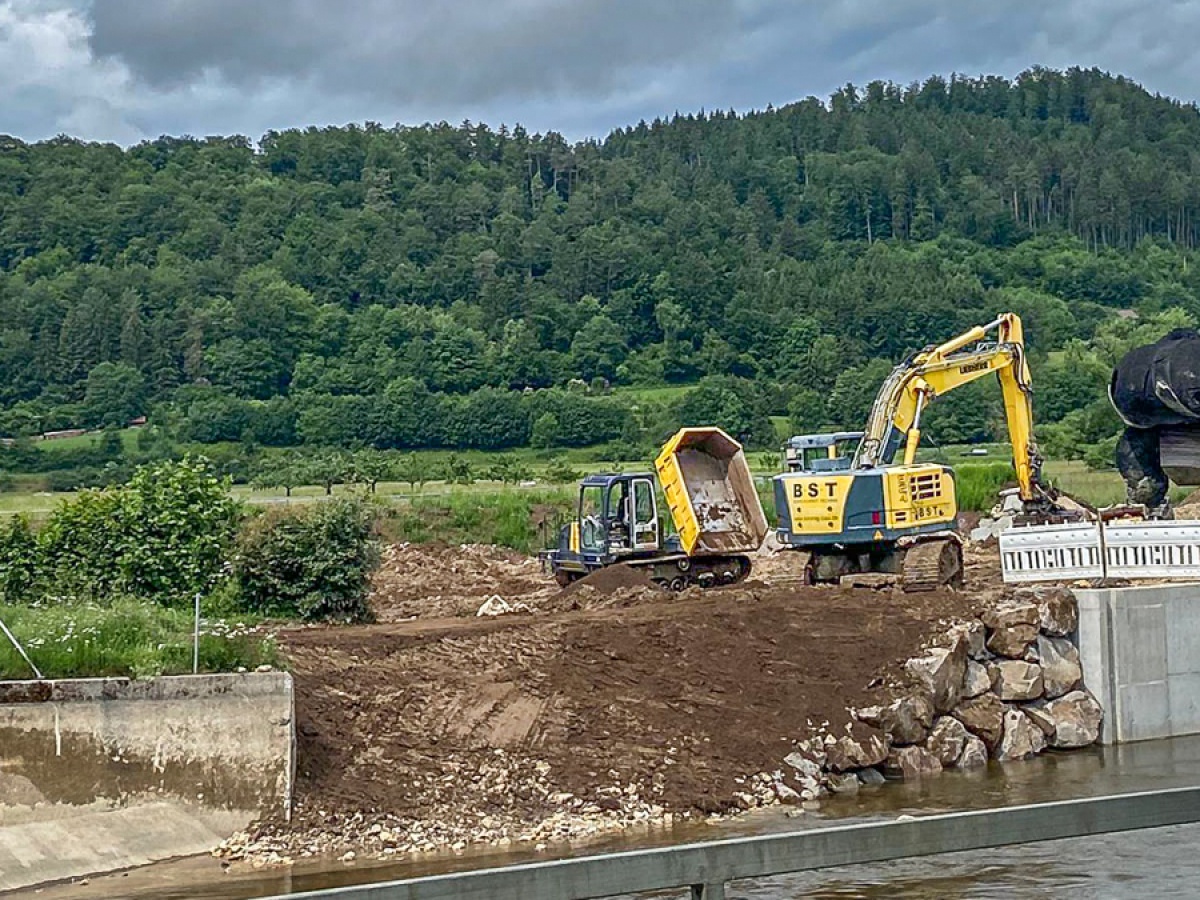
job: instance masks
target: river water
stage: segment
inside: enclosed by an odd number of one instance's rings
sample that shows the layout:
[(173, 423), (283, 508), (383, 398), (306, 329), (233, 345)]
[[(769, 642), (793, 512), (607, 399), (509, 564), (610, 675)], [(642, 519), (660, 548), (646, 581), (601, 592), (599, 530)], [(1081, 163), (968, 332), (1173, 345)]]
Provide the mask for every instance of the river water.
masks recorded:
[[(66, 885), (13, 895), (44, 900), (79, 900), (117, 897), (216, 900), (235, 900), (579, 854), (793, 830), (855, 819), (865, 821), (969, 809), (977, 809), (1200, 784), (1200, 736), (1043, 756), (1030, 762), (990, 766), (986, 772), (949, 772), (923, 783), (897, 783), (830, 800), (820, 813), (790, 818), (777, 809), (716, 826), (692, 826), (654, 835), (593, 843), (585, 847), (561, 847), (542, 854), (480, 852), (385, 864), (309, 863), (274, 872), (226, 870), (208, 857), (155, 865), (123, 875), (95, 878), (87, 885)], [(1000, 898), (1018, 900), (1069, 896), (1073, 898), (1200, 897), (1200, 826), (1181, 826), (821, 871), (730, 885), (728, 897), (752, 900), (783, 900), (787, 898)]]

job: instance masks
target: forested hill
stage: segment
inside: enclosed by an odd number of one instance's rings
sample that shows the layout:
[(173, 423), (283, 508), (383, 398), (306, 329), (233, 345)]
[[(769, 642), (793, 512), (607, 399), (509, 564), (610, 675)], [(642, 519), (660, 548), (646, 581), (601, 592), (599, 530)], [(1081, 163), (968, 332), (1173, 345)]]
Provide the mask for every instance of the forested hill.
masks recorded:
[[(0, 434), (118, 423), (145, 412), (187, 440), (239, 439), (273, 445), (365, 442), (384, 447), (550, 445), (657, 436), (672, 418), (711, 417), (768, 444), (763, 417), (790, 413), (798, 424), (855, 426), (890, 360), (1008, 309), (1021, 312), (1038, 351), (1059, 351), (1040, 367), (1044, 416), (1057, 420), (1096, 397), (1110, 353), (1138, 327), (1150, 329), (1200, 316), (1200, 277), (1192, 257), (1200, 235), (1200, 114), (1098, 71), (1033, 71), (1016, 78), (934, 78), (909, 88), (880, 83), (753, 114), (713, 113), (638, 124), (594, 143), (473, 124), (386, 128), (370, 125), (267, 133), (257, 145), (244, 138), (164, 138), (125, 149), (62, 138), (31, 145), (0, 138)], [(620, 386), (697, 382), (705, 386), (690, 407), (631, 412)], [(986, 404), (961, 403), (942, 426), (947, 439), (986, 437), (990, 427)], [(619, 390), (602, 399), (564, 389), (573, 379), (610, 381)]]

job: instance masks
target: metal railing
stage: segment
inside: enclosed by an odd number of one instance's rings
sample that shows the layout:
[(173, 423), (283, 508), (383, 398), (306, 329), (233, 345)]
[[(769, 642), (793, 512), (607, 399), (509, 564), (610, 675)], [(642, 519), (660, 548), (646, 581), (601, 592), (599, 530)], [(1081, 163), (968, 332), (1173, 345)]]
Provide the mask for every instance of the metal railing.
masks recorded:
[(1011, 807), (835, 826), (783, 834), (734, 839), (502, 867), (288, 895), (288, 900), (574, 900), (691, 887), (693, 900), (724, 900), (726, 882), (832, 867), (880, 862), (905, 858), (1200, 822), (1200, 786)]

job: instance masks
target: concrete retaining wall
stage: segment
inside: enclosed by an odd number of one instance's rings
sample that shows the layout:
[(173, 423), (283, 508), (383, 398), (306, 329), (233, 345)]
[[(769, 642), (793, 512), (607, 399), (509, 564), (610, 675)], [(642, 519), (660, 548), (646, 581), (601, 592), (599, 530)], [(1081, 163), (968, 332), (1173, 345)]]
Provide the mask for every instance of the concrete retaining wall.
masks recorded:
[(1076, 590), (1080, 616), (1078, 639), (1085, 682), (1105, 711), (1100, 742), (1111, 744), (1200, 733), (1200, 582), (1155, 586)]
[(168, 677), (150, 680), (108, 679), (0, 682), (0, 892), (53, 880), (78, 877), (209, 850), (260, 814), (288, 814), (295, 768), (294, 704), (292, 678), (284, 672)]
[(83, 806), (103, 798), (121, 804), (129, 798), (147, 795), (170, 796), (207, 807), (287, 814), (295, 768), (294, 702), (291, 676), (283, 672), (239, 674), (166, 677), (148, 680), (108, 679), (0, 682), (0, 804), (14, 802), (6, 793), (43, 797), (45, 802)]

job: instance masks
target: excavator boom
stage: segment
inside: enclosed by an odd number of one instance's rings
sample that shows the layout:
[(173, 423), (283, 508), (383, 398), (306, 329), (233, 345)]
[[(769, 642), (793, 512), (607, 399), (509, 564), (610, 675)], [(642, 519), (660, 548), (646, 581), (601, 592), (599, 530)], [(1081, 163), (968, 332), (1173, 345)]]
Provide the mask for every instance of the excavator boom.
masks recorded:
[[(943, 394), (993, 373), (999, 377), (1021, 499), (1030, 504), (1049, 497), (1049, 489), (1041, 483), (1041, 459), (1034, 440), (1031, 398), (1031, 377), (1025, 355), (1022, 323), (1018, 316), (1007, 312), (988, 325), (974, 327), (951, 340), (916, 354), (895, 368), (880, 389), (869, 416), (867, 427), (854, 462), (855, 469), (891, 464), (903, 445), (905, 465), (913, 465), (921, 434), (920, 419), (927, 404)], [(997, 342), (968, 350), (964, 349), (984, 340), (992, 331), (997, 332)]]

